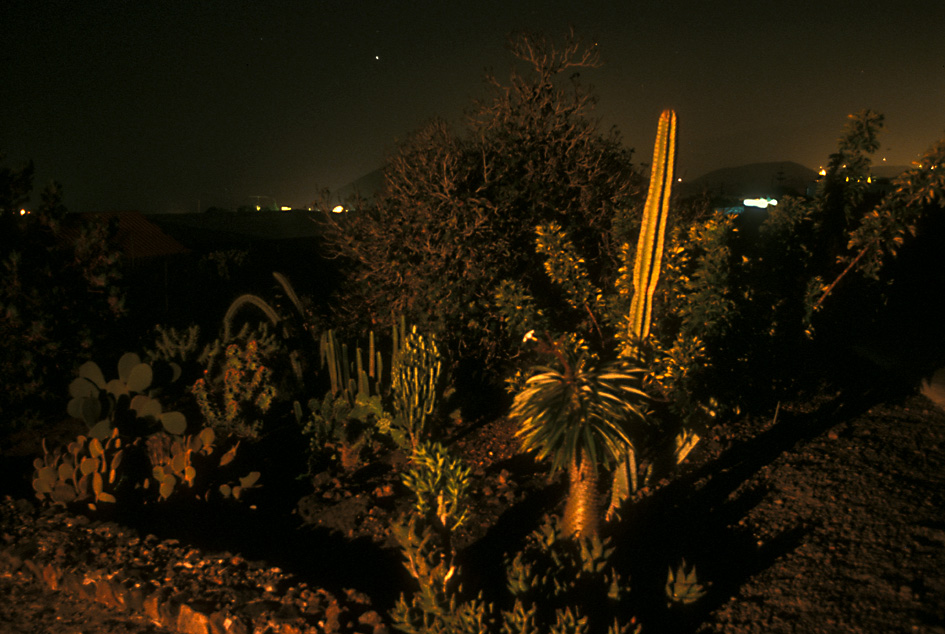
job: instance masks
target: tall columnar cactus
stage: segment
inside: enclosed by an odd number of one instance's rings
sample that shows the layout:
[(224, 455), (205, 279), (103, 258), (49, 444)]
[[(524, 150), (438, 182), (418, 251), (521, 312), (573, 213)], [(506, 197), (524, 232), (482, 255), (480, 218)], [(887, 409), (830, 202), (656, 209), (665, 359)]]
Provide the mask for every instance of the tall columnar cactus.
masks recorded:
[[(627, 347), (622, 356), (638, 359), (640, 355), (640, 345), (649, 335), (653, 296), (659, 278), (674, 170), (676, 142), (676, 113), (672, 110), (664, 110), (660, 117), (654, 149), (648, 193), (634, 261), (633, 276), (634, 293), (628, 318)], [(605, 517), (609, 520), (636, 488), (637, 477), (636, 470), (635, 450), (632, 444), (627, 444), (625, 457), (619, 463), (614, 473), (611, 501)]]
[(649, 187), (634, 263), (633, 282), (635, 291), (631, 305), (629, 324), (631, 340), (644, 340), (649, 334), (653, 296), (659, 277), (674, 169), (676, 141), (676, 113), (672, 110), (664, 110), (660, 117), (654, 150)]

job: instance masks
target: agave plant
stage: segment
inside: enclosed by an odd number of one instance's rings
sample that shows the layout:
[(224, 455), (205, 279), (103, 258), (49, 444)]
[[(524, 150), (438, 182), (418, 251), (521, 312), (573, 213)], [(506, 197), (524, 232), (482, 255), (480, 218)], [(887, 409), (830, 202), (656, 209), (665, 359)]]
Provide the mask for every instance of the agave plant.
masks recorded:
[(582, 340), (578, 340), (573, 346), (565, 346), (560, 342), (544, 344), (556, 359), (561, 368), (539, 367), (516, 396), (509, 416), (519, 424), (518, 436), (525, 451), (536, 451), (538, 459), (550, 459), (552, 472), (568, 469), (569, 489), (564, 517), (564, 530), (567, 535), (590, 537), (598, 533), (601, 512), (598, 490), (599, 470), (618, 461), (633, 444), (627, 430), (633, 421), (646, 422), (639, 405), (647, 396), (639, 387), (644, 370), (630, 366), (626, 360), (608, 364), (595, 364)]

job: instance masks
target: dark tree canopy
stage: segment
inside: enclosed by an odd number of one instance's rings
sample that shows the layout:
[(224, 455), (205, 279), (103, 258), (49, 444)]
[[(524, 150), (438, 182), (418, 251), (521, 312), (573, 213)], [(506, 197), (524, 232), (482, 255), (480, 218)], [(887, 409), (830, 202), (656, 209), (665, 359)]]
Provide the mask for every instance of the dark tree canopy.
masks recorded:
[(504, 358), (509, 337), (521, 338), (521, 333), (506, 333), (491, 307), (498, 282), (514, 278), (541, 296), (547, 283), (535, 247), (535, 227), (553, 220), (566, 229), (593, 269), (613, 269), (618, 265), (609, 238), (616, 210), (628, 207), (644, 188), (631, 163), (632, 151), (624, 148), (616, 131), (603, 132), (591, 114), (595, 101), (592, 91), (581, 83), (579, 71), (600, 65), (596, 48), (583, 46), (572, 34), (560, 47), (544, 38), (521, 35), (510, 39), (510, 49), (518, 63), (506, 84), (488, 75), (489, 98), (476, 102), (457, 128), (436, 119), (408, 138), (386, 162), (386, 186), (375, 205), (352, 214), (333, 235), (336, 254), (353, 263), (347, 285), (338, 303), (340, 322), (359, 327), (387, 322), (393, 314), (404, 313), (410, 321), (445, 338), (454, 360), (473, 359), (491, 364)]

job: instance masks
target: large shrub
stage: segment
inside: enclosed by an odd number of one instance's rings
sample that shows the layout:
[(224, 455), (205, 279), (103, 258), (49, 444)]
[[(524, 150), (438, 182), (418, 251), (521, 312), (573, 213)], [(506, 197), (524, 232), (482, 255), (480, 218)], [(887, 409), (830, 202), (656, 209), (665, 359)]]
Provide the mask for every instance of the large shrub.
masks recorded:
[[(925, 330), (912, 335), (924, 345), (908, 359), (914, 373), (940, 360), (943, 348), (921, 314), (932, 312), (913, 298), (936, 300), (941, 291), (943, 259), (923, 255), (921, 270), (889, 266), (895, 254), (916, 252), (911, 237), (941, 235), (941, 207), (945, 205), (945, 140), (939, 141), (912, 167), (883, 187), (872, 179), (870, 155), (877, 150), (884, 117), (868, 110), (850, 115), (814, 198), (787, 198), (762, 217), (719, 215), (674, 232), (655, 309), (658, 346), (664, 353), (659, 369), (675, 403), (691, 413), (698, 403), (709, 408), (769, 407), (787, 394), (846, 373), (866, 360), (854, 358), (858, 349), (884, 339), (893, 340), (902, 333), (889, 332), (888, 312), (898, 309), (911, 315), (898, 325), (914, 330), (923, 322)], [(906, 306), (900, 288), (922, 286)], [(903, 348), (898, 351), (904, 361), (909, 353)]]
[(475, 104), (457, 128), (437, 119), (402, 143), (386, 163), (384, 188), (375, 204), (352, 213), (332, 231), (335, 253), (352, 263), (343, 294), (337, 303), (339, 323), (361, 327), (388, 321), (392, 314), (401, 314), (445, 343), (453, 361), (474, 360), (492, 376), (509, 354), (511, 339), (521, 340), (522, 333), (508, 333), (493, 308), (495, 290), (500, 280), (516, 279), (538, 297), (552, 292), (542, 271), (542, 258), (534, 250), (536, 226), (553, 221), (563, 227), (595, 270), (616, 269), (618, 263), (608, 238), (616, 209), (627, 206), (643, 189), (631, 165), (631, 152), (623, 147), (616, 132), (603, 133), (590, 115), (596, 98), (580, 81), (578, 71), (600, 65), (596, 49), (583, 47), (572, 35), (560, 48), (541, 38), (522, 36), (511, 39), (509, 48), (519, 64), (506, 84), (488, 75), (489, 97)]
[(0, 383), (5, 387), (0, 402), (0, 424), (7, 425), (30, 412), (42, 416), (49, 396), (62, 394), (74, 368), (93, 355), (119, 317), (124, 314), (124, 291), (120, 284), (119, 254), (108, 242), (115, 228), (103, 222), (81, 220), (67, 215), (57, 186), (52, 185), (42, 192), (41, 203), (28, 214), (21, 215), (16, 207), (28, 204), (31, 188), (31, 165), (26, 171), (3, 168), (0, 215), (0, 342)]

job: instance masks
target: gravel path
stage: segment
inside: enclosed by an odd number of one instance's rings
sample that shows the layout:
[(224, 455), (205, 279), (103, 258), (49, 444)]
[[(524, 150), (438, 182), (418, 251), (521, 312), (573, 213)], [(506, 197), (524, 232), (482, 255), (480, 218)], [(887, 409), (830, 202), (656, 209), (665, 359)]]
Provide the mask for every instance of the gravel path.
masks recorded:
[(901, 632), (945, 634), (945, 415), (919, 395), (900, 405), (880, 405), (831, 427), (821, 426), (812, 438), (805, 439), (758, 470), (743, 486), (763, 486), (767, 493), (742, 519), (742, 525), (751, 528), (759, 547), (793, 533), (792, 545), (767, 568), (753, 575), (708, 617), (705, 632), (777, 634), (799, 632), (812, 634)]

